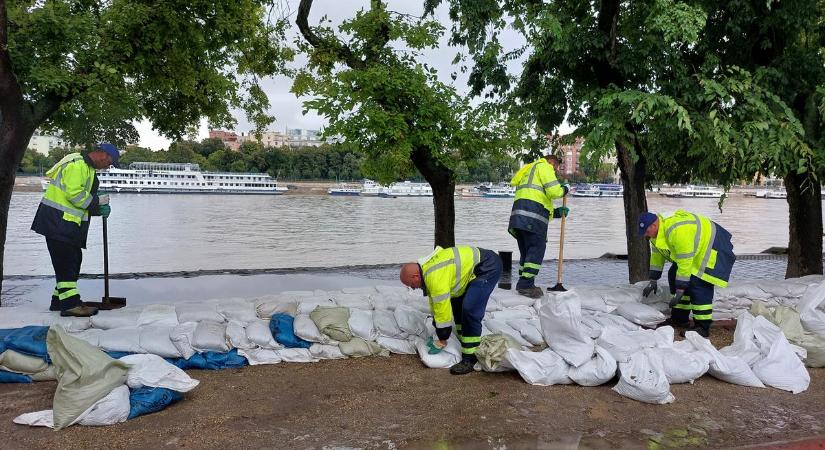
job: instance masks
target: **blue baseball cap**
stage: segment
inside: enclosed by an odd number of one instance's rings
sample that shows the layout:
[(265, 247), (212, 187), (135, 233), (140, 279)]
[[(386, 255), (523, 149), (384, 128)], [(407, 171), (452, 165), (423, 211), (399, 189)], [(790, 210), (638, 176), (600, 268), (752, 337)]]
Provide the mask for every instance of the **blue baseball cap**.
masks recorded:
[(643, 212), (640, 216), (638, 224), (638, 234), (640, 237), (644, 235), (648, 227), (652, 224), (658, 220), (658, 215), (648, 212)]
[(120, 155), (118, 150), (113, 144), (109, 143), (100, 143), (97, 148), (102, 151), (106, 153), (110, 156), (112, 160), (112, 164), (117, 168), (119, 164), (119, 159)]

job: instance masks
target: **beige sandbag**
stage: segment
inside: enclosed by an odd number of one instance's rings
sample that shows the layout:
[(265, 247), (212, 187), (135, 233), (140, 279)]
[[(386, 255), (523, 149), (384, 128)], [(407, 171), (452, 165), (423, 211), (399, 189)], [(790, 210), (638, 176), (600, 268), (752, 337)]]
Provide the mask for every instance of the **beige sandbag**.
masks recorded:
[(349, 327), (348, 323), (350, 315), (349, 308), (343, 307), (324, 307), (318, 306), (309, 314), (310, 318), (316, 325), (320, 331), (334, 340), (341, 342), (347, 342), (353, 338), (353, 334)]
[(387, 357), (390, 354), (388, 350), (373, 342), (369, 342), (355, 336), (348, 341), (339, 343), (339, 348), (343, 354), (352, 357), (377, 356), (383, 356)]
[(53, 365), (49, 365), (48, 368), (40, 372), (30, 375), (33, 381), (37, 382), (44, 381), (56, 381), (57, 379), (55, 367)]
[(41, 358), (23, 354), (10, 349), (0, 353), (0, 369), (12, 372), (30, 375), (46, 370), (48, 368), (48, 364)]
[(48, 352), (56, 371), (58, 382), (53, 401), (54, 427), (58, 430), (73, 424), (81, 414), (117, 387), (125, 384), (129, 365), (111, 358), (98, 348), (92, 346), (86, 342), (68, 335), (62, 328), (54, 326), (49, 329), (47, 336)]
[(513, 370), (509, 365), (501, 366), (501, 363), (508, 349), (512, 349), (521, 350), (521, 345), (513, 337), (503, 333), (483, 335), (475, 353), (479, 363), (484, 371), (493, 372)]

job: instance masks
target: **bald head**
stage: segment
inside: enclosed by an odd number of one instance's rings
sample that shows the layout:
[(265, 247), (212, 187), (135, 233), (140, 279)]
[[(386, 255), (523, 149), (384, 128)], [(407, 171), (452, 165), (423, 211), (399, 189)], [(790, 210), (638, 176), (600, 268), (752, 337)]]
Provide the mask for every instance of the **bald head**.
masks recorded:
[(422, 284), (421, 274), (419, 265), (416, 263), (406, 263), (401, 266), (400, 275), (400, 281), (405, 285), (409, 287), (414, 289), (421, 288)]

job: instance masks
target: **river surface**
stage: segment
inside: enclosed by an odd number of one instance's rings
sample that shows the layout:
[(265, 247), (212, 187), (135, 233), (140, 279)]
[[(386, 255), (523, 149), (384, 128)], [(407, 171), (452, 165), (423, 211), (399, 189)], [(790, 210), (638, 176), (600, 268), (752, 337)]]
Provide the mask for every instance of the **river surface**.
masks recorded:
[[(322, 267), (395, 263), (412, 260), (428, 253), (432, 247), (433, 219), (431, 198), (386, 198), (291, 195), (272, 196), (111, 194), (112, 214), (108, 220), (110, 271), (114, 273), (132, 272), (303, 267)], [(708, 216), (732, 232), (736, 253), (757, 253), (773, 246), (786, 246), (788, 237), (788, 209), (786, 201), (750, 198), (735, 196), (728, 199), (721, 214), (714, 199), (674, 199), (648, 194), (650, 210), (659, 212), (685, 209)], [(626, 253), (622, 199), (572, 198), (568, 199), (571, 213), (566, 226), (565, 258), (592, 258), (608, 253)], [(46, 275), (53, 274), (44, 238), (29, 229), (41, 197), (38, 192), (15, 192), (12, 197), (4, 265), (5, 275)], [(456, 242), (497, 250), (517, 250), (515, 241), (506, 231), (512, 199), (456, 198)], [(103, 261), (101, 221), (93, 217), (82, 269), (83, 273), (102, 273)], [(559, 220), (551, 222), (546, 259), (554, 259), (558, 255)]]

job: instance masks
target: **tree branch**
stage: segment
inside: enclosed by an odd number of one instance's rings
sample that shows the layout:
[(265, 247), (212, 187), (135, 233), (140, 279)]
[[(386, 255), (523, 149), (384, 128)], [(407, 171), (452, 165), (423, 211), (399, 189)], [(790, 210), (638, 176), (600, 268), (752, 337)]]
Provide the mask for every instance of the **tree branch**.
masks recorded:
[(7, 35), (8, 31), (6, 1), (4, 0), (0, 0), (0, 51), (5, 51), (7, 45), (8, 39)]
[(301, 0), (298, 9), (296, 23), (304, 39), (311, 45), (317, 49), (321, 49), (329, 51), (333, 53), (350, 67), (356, 69), (362, 69), (366, 67), (365, 63), (354, 55), (350, 48), (334, 38), (323, 39), (316, 34), (308, 24), (308, 17), (312, 7), (313, 0)]

